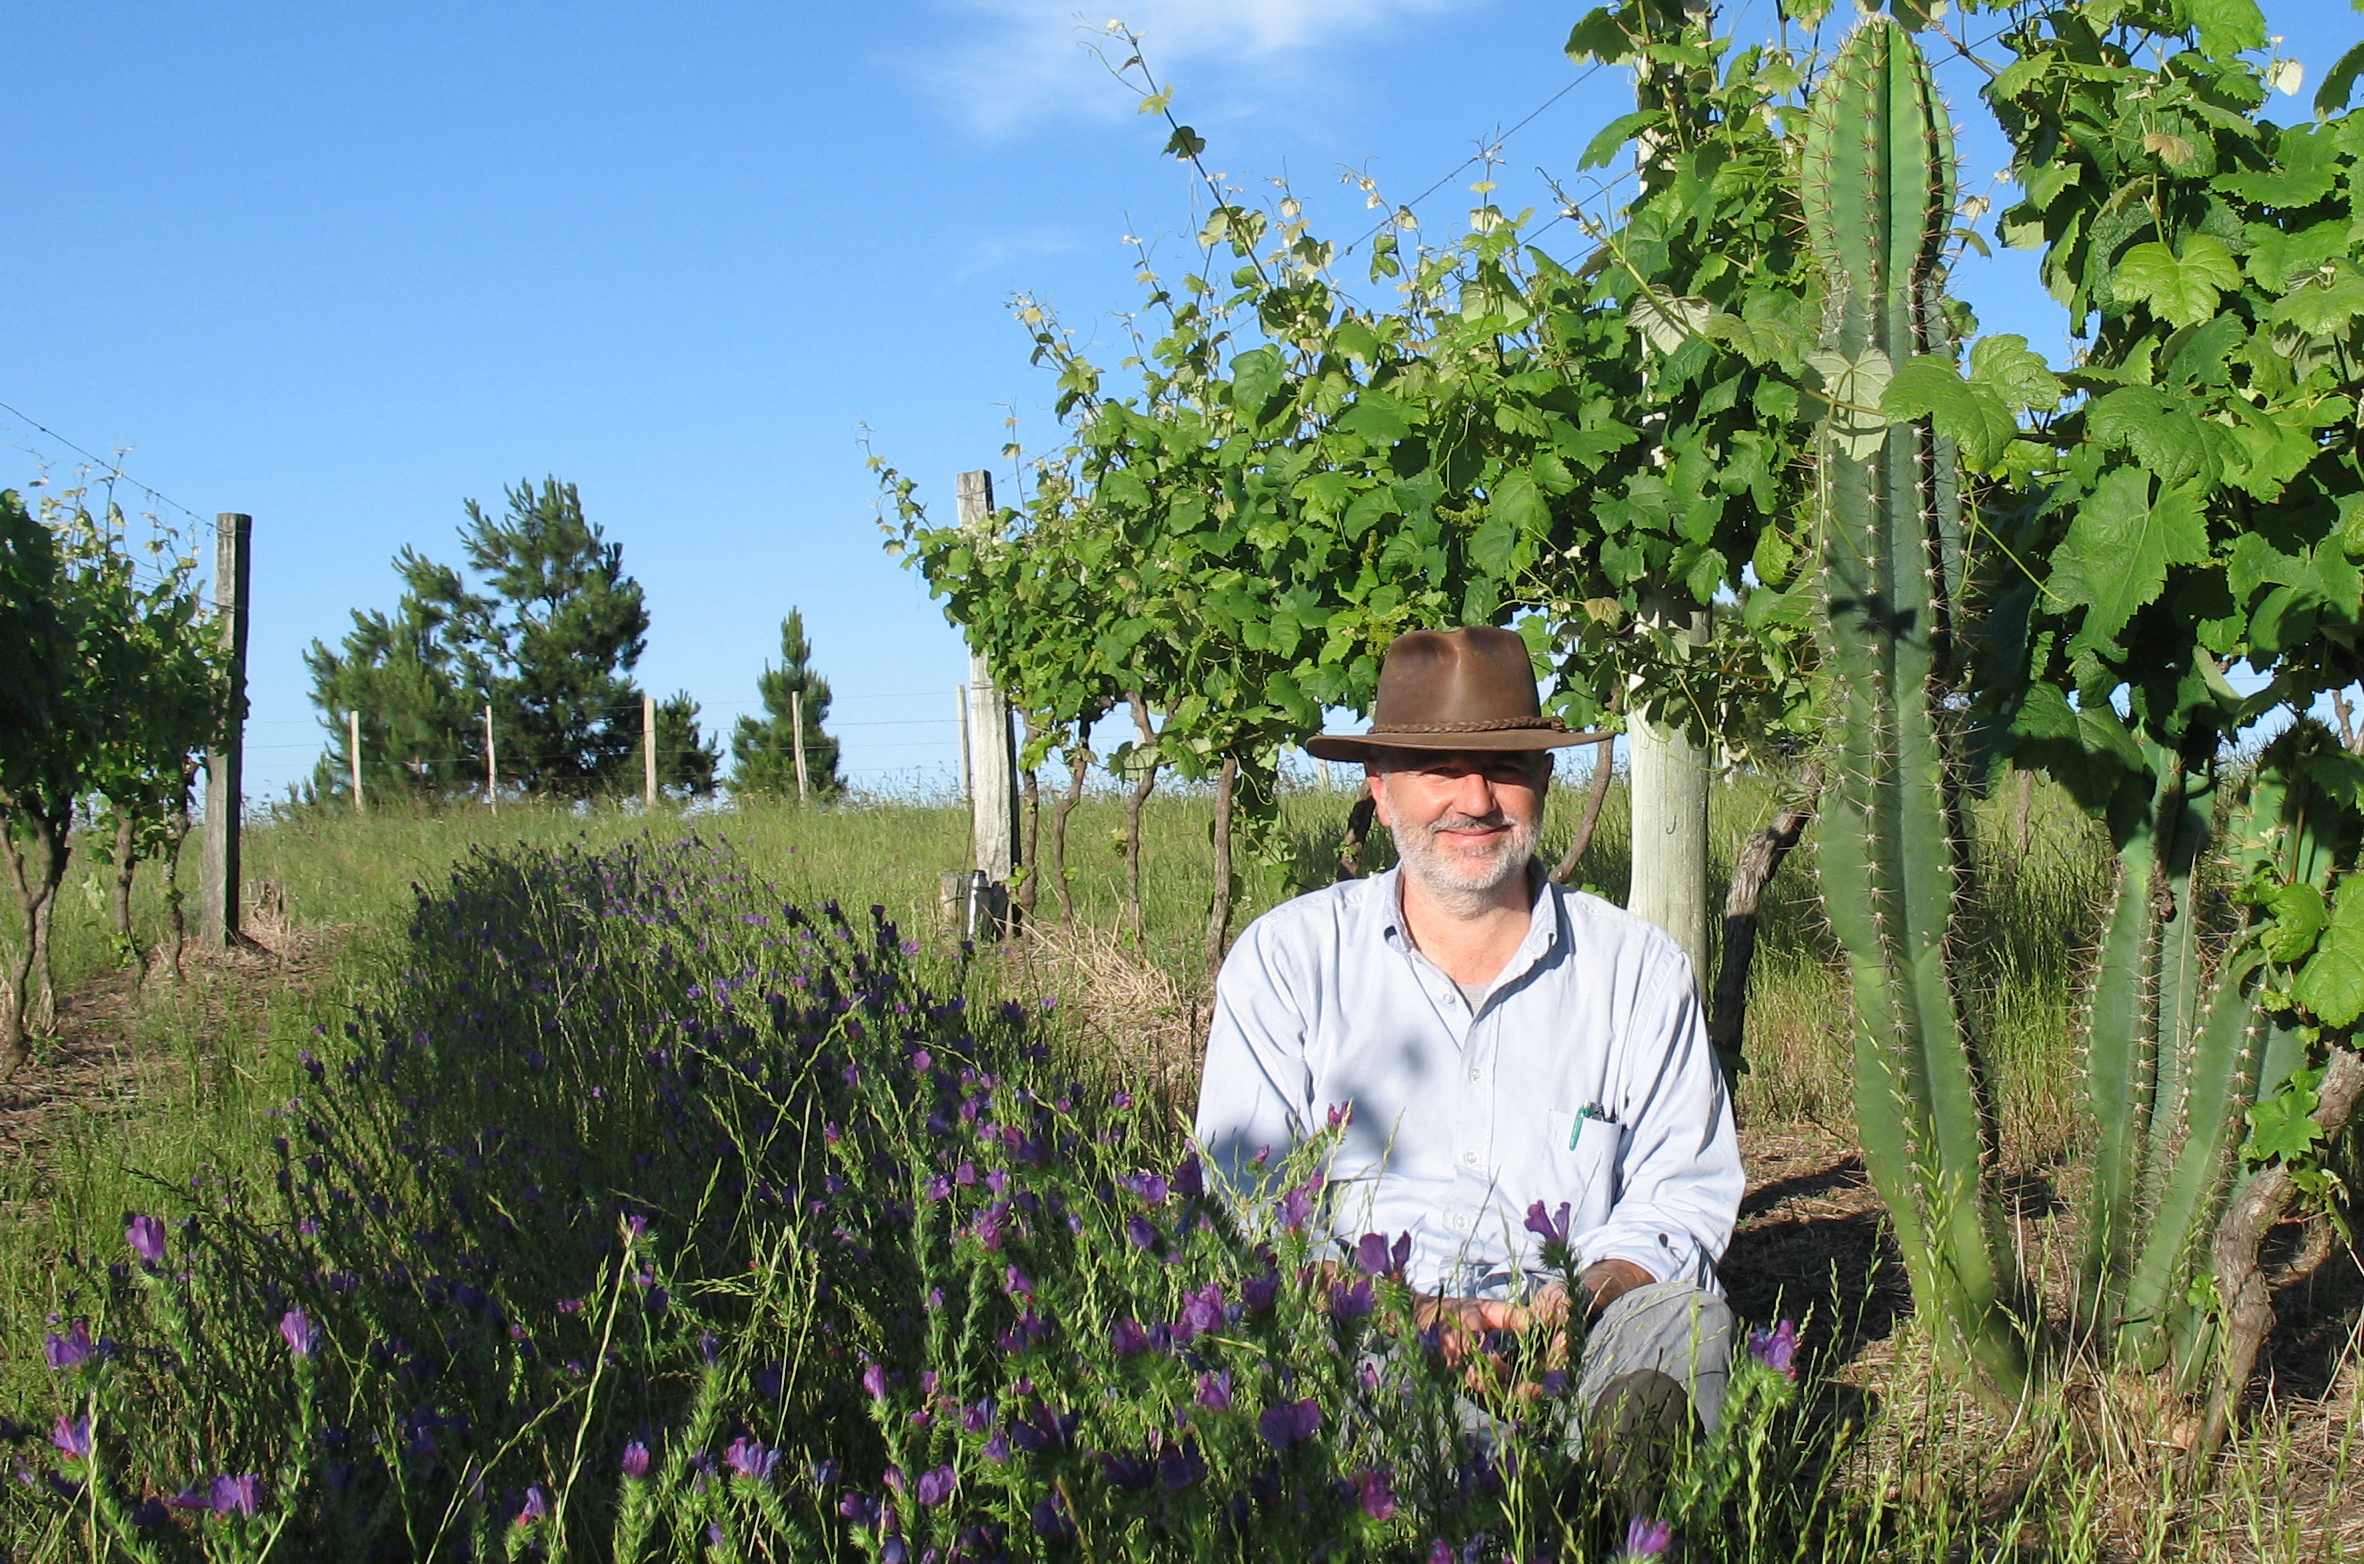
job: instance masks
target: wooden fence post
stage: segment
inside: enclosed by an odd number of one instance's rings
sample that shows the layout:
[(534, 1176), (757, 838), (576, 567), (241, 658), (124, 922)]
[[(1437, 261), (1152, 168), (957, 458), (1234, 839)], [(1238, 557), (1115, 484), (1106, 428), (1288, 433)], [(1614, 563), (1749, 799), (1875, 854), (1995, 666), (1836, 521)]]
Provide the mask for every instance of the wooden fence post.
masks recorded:
[(358, 708), (352, 708), (348, 712), (350, 773), (354, 807), (357, 816), (365, 814), (361, 752), (361, 726)]
[(809, 788), (805, 740), (801, 709), (801, 690), (791, 690), (792, 731), (795, 748), (795, 767), (800, 807), (808, 802)]
[(653, 696), (644, 694), (642, 702), (642, 716), (644, 763), (644, 807), (652, 811), (656, 806), (658, 786), (658, 765), (655, 702)]
[(492, 812), (497, 813), (498, 790), (496, 756), (492, 706), (489, 702), (485, 707), (483, 715), (487, 766), (486, 797)]
[(245, 720), (251, 516), (241, 513), (217, 514), (216, 561), (213, 589), (223, 646), (227, 654), (228, 718), (219, 747), (208, 754), (207, 817), (201, 869), (200, 944), (208, 950), (225, 950), (240, 937), (243, 726)]

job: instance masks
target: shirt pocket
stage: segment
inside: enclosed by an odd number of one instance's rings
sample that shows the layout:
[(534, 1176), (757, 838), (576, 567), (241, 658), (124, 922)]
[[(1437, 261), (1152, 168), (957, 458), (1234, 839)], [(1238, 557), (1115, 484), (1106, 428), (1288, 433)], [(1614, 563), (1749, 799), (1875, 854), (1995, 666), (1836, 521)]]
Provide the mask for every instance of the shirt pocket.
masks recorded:
[(1617, 1201), (1618, 1157), (1623, 1137), (1622, 1127), (1608, 1119), (1555, 1109), (1548, 1112), (1547, 1123), (1557, 1195), (1548, 1204), (1556, 1206), (1561, 1198), (1571, 1205), (1570, 1234), (1580, 1234), (1606, 1222)]

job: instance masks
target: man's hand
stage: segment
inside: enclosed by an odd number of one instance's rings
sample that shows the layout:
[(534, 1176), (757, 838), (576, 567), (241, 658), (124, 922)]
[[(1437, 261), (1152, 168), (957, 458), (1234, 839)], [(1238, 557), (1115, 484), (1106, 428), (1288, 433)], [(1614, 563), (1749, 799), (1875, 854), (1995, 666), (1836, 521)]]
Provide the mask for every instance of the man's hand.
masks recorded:
[(1653, 1284), (1655, 1279), (1647, 1270), (1632, 1261), (1621, 1259), (1604, 1259), (1589, 1267), (1579, 1275), (1578, 1281), (1588, 1295), (1588, 1317), (1596, 1317), (1620, 1297), (1637, 1288)]

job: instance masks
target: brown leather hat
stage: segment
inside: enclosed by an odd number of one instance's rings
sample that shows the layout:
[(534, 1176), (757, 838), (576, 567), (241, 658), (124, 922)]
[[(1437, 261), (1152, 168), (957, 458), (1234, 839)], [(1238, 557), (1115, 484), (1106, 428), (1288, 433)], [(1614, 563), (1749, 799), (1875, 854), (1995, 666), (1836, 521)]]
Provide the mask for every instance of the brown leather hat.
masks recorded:
[(1444, 631), (1413, 631), (1396, 638), (1384, 657), (1369, 731), (1360, 735), (1320, 735), (1305, 741), (1305, 749), (1320, 759), (1366, 762), (1378, 751), (1537, 751), (1590, 742), (1598, 735), (1572, 732), (1557, 718), (1542, 715), (1529, 653), (1519, 635), (1501, 628), (1473, 627)]

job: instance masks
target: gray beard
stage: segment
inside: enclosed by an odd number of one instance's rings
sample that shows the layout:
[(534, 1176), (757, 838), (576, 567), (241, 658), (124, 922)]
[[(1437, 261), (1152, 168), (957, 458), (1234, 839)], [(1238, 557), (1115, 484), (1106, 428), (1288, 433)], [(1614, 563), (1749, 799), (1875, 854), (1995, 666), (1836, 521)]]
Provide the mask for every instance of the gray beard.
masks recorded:
[(1487, 910), (1495, 893), (1515, 876), (1524, 874), (1538, 844), (1539, 827), (1513, 821), (1487, 857), (1476, 859), (1446, 849), (1435, 840), (1440, 829), (1467, 827), (1467, 817), (1448, 815), (1427, 829), (1397, 829), (1394, 834), (1404, 875), (1420, 886), (1425, 896), (1450, 916), (1473, 917)]

